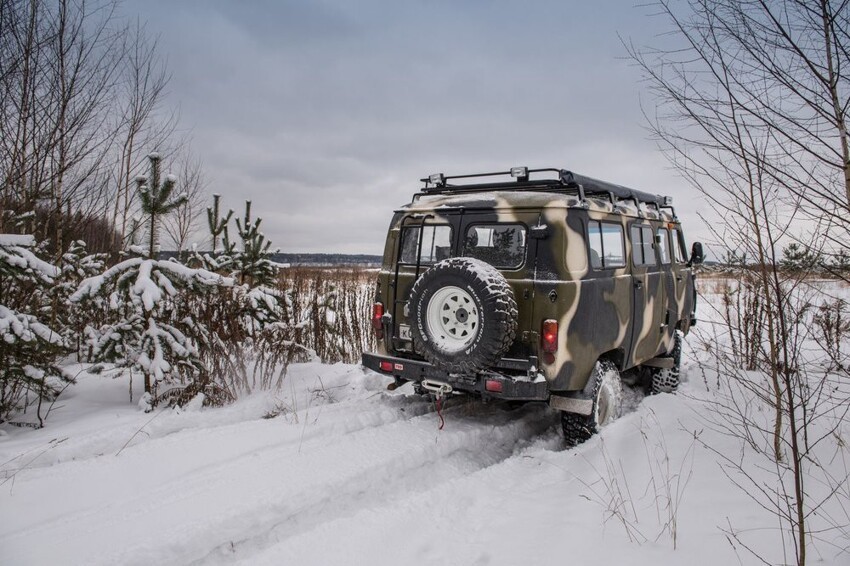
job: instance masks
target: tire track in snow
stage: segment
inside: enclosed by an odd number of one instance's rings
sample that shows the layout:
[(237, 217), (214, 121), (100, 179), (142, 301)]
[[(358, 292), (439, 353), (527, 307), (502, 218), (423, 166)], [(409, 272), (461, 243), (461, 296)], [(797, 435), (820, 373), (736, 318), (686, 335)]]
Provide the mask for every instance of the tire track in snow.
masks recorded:
[[(552, 420), (541, 406), (511, 411), (482, 408), (483, 415), (463, 415), (473, 405), (463, 405), (448, 409), (449, 429), (436, 435), (436, 419), (432, 413), (412, 417), (408, 414), (429, 411), (428, 404), (416, 398), (378, 403), (364, 410), (363, 403), (341, 403), (332, 422), (302, 435), (293, 426), (280, 442), (191, 471), (134, 493), (123, 492), (105, 502), (72, 510), (65, 514), (9, 534), (1, 541), (4, 548), (37, 549), (28, 557), (37, 559), (39, 545), (62, 548), (70, 562), (101, 563), (184, 563), (194, 560), (216, 561), (232, 541), (245, 541), (244, 546), (262, 545), (265, 532), (273, 541), (319, 524), (328, 515), (351, 514), (374, 498), (382, 501), (413, 489), (422, 489), (444, 479), (485, 467), (510, 456), (516, 445), (552, 426)], [(136, 460), (118, 458), (107, 463), (107, 471), (119, 476)], [(88, 466), (59, 466), (52, 472), (78, 476), (89, 471)], [(152, 442), (137, 453), (155, 459), (162, 446)], [(133, 534), (137, 525), (144, 525), (148, 536), (142, 543)], [(87, 485), (70, 476), (68, 485)]]
[[(112, 456), (121, 451), (125, 453), (155, 451), (170, 444), (184, 445), (188, 442), (203, 442), (205, 438), (223, 435), (241, 434), (257, 424), (259, 415), (267, 411), (270, 407), (255, 403), (229, 406), (201, 413), (181, 412), (165, 407), (149, 415), (139, 414), (138, 419), (120, 422), (117, 426), (94, 428), (85, 432), (73, 431), (60, 445), (53, 446), (54, 434), (46, 435), (44, 445), (17, 452), (0, 447), (0, 481), (24, 469), (33, 474), (43, 473), (45, 478), (55, 473), (58, 465), (84, 466), (88, 460), (97, 461), (95, 466), (101, 465), (99, 458)], [(427, 403), (419, 399), (413, 399), (400, 395), (388, 396), (382, 391), (377, 391), (384, 396), (380, 399), (368, 398), (347, 399), (341, 402), (322, 402), (312, 405), (308, 399), (306, 408), (284, 406), (283, 421), (292, 415), (332, 414), (341, 410), (350, 411), (347, 405), (354, 403), (358, 405), (380, 403), (384, 410), (396, 409), (410, 413), (421, 407), (416, 414), (427, 412)], [(352, 370), (336, 377), (348, 377), (351, 381), (362, 377), (362, 370)], [(334, 426), (361, 426), (359, 422), (334, 423)], [(302, 382), (301, 386), (315, 393), (314, 385)], [(324, 420), (318, 423), (318, 429), (325, 425)], [(305, 432), (311, 435), (313, 426)]]
[[(560, 438), (554, 428), (557, 417), (540, 405), (507, 411), (501, 407), (490, 407), (484, 417), (463, 417), (460, 413), (476, 405), (470, 404), (447, 411), (448, 426), (461, 426), (461, 431), (435, 434), (435, 422), (432, 415), (411, 421), (423, 443), (412, 445), (391, 462), (382, 461), (344, 479), (344, 485), (337, 484), (336, 489), (310, 494), (295, 505), (266, 509), (257, 521), (242, 526), (243, 532), (252, 534), (245, 538), (228, 540), (192, 564), (218, 564), (231, 563), (235, 560), (250, 560), (250, 556), (287, 539), (310, 531), (328, 522), (353, 516), (366, 510), (397, 504), (403, 500), (429, 490), (438, 489), (440, 485), (496, 465), (512, 457), (519, 451), (536, 444), (560, 444)], [(540, 436), (548, 430), (550, 435)]]
[[(264, 551), (285, 542), (289, 539), (322, 528), (326, 523), (353, 520), (361, 514), (379, 513), (405, 505), (409, 501), (419, 501), (428, 493), (436, 494), (455, 485), (459, 481), (464, 482), (510, 462), (519, 455), (540, 449), (547, 451), (565, 450), (559, 424), (559, 414), (539, 406), (531, 405), (502, 413), (501, 427), (518, 427), (502, 439), (502, 443), (495, 439), (478, 447), (479, 452), (467, 452), (462, 449), (433, 460), (432, 464), (414, 469), (412, 473), (405, 476), (405, 481), (392, 482), (379, 489), (364, 491), (354, 497), (311, 510), (304, 516), (284, 519), (246, 540), (230, 541), (193, 565), (229, 564), (235, 562), (250, 564), (252, 557), (262, 555)], [(645, 396), (641, 387), (624, 387), (621, 420), (636, 411)], [(463, 412), (467, 408), (484, 407), (478, 402), (470, 399), (466, 407), (455, 408), (455, 412)], [(491, 457), (487, 462), (480, 460), (470, 467), (468, 459), (477, 457)], [(449, 423), (457, 423), (455, 415), (450, 413), (448, 417)], [(569, 450), (582, 450), (578, 447)]]
[[(22, 559), (30, 555), (25, 549), (46, 540), (53, 546), (75, 546), (77, 540), (97, 539), (104, 526), (100, 516), (121, 517), (124, 524), (160, 513), (164, 501), (201, 505), (211, 492), (236, 490), (242, 478), (255, 473), (249, 463), (263, 458), (264, 453), (283, 450), (297, 453), (301, 444), (309, 445), (312, 438), (330, 438), (358, 433), (367, 429), (382, 427), (428, 413), (431, 409), (423, 398), (397, 396), (369, 400), (354, 400), (322, 406), (323, 416), (312, 425), (285, 422), (281, 419), (259, 420), (170, 434), (129, 449), (117, 458), (110, 455), (78, 461), (65, 462), (48, 467), (22, 471), (14, 483), (9, 484), (9, 495), (17, 498), (30, 496), (35, 506), (46, 498), (55, 502), (49, 512), (34, 514), (35, 523), (31, 524), (19, 517), (9, 518), (8, 524), (13, 530), (6, 530), (0, 537), (0, 548), (22, 548)], [(137, 476), (132, 469), (139, 467), (150, 467), (151, 460), (163, 462), (162, 470), (156, 469), (139, 485), (122, 482), (120, 478)], [(258, 444), (249, 439), (246, 448), (233, 440), (252, 434), (265, 433), (267, 437)], [(226, 438), (227, 452), (222, 455), (210, 453), (220, 435)], [(71, 499), (86, 499), (65, 504), (67, 486), (79, 486)], [(39, 484), (39, 492), (26, 494), (28, 483)], [(301, 411), (303, 417), (319, 407)]]
[[(499, 497), (509, 492), (508, 500), (537, 500), (545, 507), (545, 492), (554, 487), (561, 492), (578, 483), (576, 477), (559, 477), (553, 484), (550, 477), (537, 484), (539, 471), (534, 468), (565, 450), (580, 458), (585, 454), (599, 449), (598, 438), (574, 448), (566, 447), (557, 425), (546, 432), (525, 442), (519, 441), (509, 456), (467, 473), (447, 477), (441, 481), (423, 483), (419, 489), (409, 490), (394, 497), (369, 500), (370, 504), (347, 513), (330, 515), (306, 529), (301, 529), (276, 539), (273, 531), (232, 549), (226, 549), (213, 559), (196, 562), (203, 565), (226, 563), (251, 564), (303, 563), (305, 548), (319, 548), (316, 541), (332, 541), (347, 549), (345, 561), (339, 562), (339, 552), (333, 553), (334, 547), (330, 547), (330, 563), (369, 564), (376, 556), (362, 553), (364, 546), (352, 543), (359, 533), (372, 537), (370, 549), (380, 549), (387, 542), (383, 535), (371, 536), (375, 533), (385, 533), (390, 538), (398, 527), (405, 535), (405, 548), (416, 547), (417, 559), (399, 558), (403, 563), (472, 563), (451, 553), (447, 556), (428, 540), (409, 532), (410, 525), (418, 524), (433, 535), (441, 536), (451, 532), (459, 534), (454, 540), (475, 555), (475, 545), (490, 536), (487, 522), (481, 520), (490, 512), (503, 515)], [(645, 395), (639, 387), (627, 387), (620, 417), (612, 427), (635, 427), (638, 423), (632, 415), (638, 408)], [(487, 564), (492, 557), (488, 551), (481, 550), (474, 563)], [(492, 491), (493, 500), (482, 496), (482, 484)], [(570, 473), (555, 466), (556, 477)], [(447, 529), (439, 526), (447, 519), (452, 526)], [(523, 470), (534, 471), (531, 475), (517, 472)], [(470, 547), (466, 546), (469, 540), (477, 541)], [(556, 413), (553, 417), (556, 422), (560, 419)], [(464, 519), (473, 518), (468, 524)], [(605, 436), (606, 427), (600, 435)]]
[[(26, 463), (27, 453), (21, 453), (9, 459), (5, 466), (0, 466), (0, 481), (24, 471), (19, 481), (43, 480), (86, 470), (96, 471), (102, 469), (105, 459), (113, 458), (119, 450), (122, 458), (143, 461), (158, 453), (170, 450), (181, 451), (188, 445), (203, 448), (205, 444), (219, 444), (224, 440), (256, 434), (259, 427), (273, 423), (287, 422), (280, 433), (289, 441), (294, 437), (305, 439), (328, 434), (344, 434), (371, 427), (378, 426), (427, 413), (431, 410), (426, 401), (397, 396), (365, 402), (374, 404), (374, 410), (365, 417), (357, 420), (335, 419), (336, 414), (350, 414), (352, 406), (365, 404), (363, 400), (349, 401), (313, 406), (298, 412), (306, 422), (302, 423), (298, 420), (286, 421), (287, 417), (280, 417), (276, 420), (261, 420), (257, 418), (200, 427), (179, 428), (173, 423), (166, 424), (166, 432), (154, 431), (152, 438), (148, 438), (147, 426), (127, 432), (127, 438), (142, 431), (145, 438), (144, 442), (123, 447), (121, 442), (97, 453), (78, 455), (70, 451), (65, 461)], [(230, 459), (237, 460), (268, 446), (248, 441), (241, 451), (234, 451)], [(71, 450), (79, 450), (79, 444), (88, 445), (88, 437), (101, 435), (87, 435), (81, 438), (72, 439), (69, 443), (78, 445)], [(30, 451), (34, 453), (49, 451), (50, 443)], [(178, 420), (182, 415), (168, 415), (169, 409), (162, 409), (162, 414)], [(189, 472), (200, 471), (205, 465), (185, 471)], [(217, 460), (211, 465), (220, 465), (227, 460)], [(21, 467), (18, 461), (24, 461), (27, 465)], [(281, 443), (276, 439), (269, 446)], [(153, 426), (161, 424), (154, 421)]]

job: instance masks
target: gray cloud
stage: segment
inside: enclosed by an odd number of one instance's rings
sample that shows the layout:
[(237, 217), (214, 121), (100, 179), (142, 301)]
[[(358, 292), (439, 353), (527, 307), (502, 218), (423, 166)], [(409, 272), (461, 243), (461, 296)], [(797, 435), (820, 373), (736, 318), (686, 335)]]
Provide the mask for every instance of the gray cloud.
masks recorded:
[(653, 20), (627, 2), (572, 3), (568, 2), (434, 1), (404, 2), (304, 2), (263, 0), (253, 2), (136, 0), (125, 5), (126, 12), (149, 20), (150, 29), (161, 33), (160, 44), (173, 74), (169, 101), (180, 105), (183, 122), (193, 130), (194, 147), (204, 161), (212, 192), (222, 193), (227, 206), (240, 210), (242, 199), (252, 199), (264, 220), (265, 232), (282, 250), (381, 253), (389, 215), (419, 187), (418, 178), (433, 171), (464, 172), (501, 169), (520, 164), (563, 167), (623, 184), (680, 197), (680, 215), (695, 226), (695, 199), (649, 141), (641, 126), (639, 77), (626, 61), (618, 36), (649, 37)]

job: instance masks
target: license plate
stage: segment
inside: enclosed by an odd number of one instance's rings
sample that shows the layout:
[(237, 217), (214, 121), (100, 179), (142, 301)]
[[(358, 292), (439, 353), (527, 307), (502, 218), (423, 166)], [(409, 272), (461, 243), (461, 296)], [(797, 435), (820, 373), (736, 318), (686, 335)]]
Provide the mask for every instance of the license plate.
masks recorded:
[(407, 341), (411, 340), (410, 330), (410, 326), (406, 325), (399, 325), (399, 338), (402, 340), (407, 340)]

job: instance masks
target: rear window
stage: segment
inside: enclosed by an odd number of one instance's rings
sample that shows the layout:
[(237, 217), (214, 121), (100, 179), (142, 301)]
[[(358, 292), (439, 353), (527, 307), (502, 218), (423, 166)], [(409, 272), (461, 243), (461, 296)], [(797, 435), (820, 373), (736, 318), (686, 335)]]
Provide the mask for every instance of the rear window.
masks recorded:
[(427, 225), (423, 228), (417, 227), (406, 228), (403, 233), (401, 263), (417, 264), (417, 249), (419, 244), (420, 230), (422, 230), (422, 246), (419, 256), (419, 264), (429, 264), (438, 262), (451, 256), (452, 229), (447, 225)]
[(519, 224), (482, 224), (469, 226), (465, 234), (463, 255), (484, 261), (498, 268), (516, 268), (522, 265), (525, 257), (526, 241), (526, 231), (524, 226)]

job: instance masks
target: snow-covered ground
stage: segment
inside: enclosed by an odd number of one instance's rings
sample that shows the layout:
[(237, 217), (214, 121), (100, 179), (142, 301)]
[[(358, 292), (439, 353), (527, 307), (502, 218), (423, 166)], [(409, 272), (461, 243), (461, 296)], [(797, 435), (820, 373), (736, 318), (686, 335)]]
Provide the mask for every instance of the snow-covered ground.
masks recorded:
[[(54, 406), (43, 430), (0, 426), (0, 564), (366, 564), (370, 565), (429, 564), (760, 564), (728, 531), (774, 564), (794, 561), (782, 551), (777, 520), (732, 484), (719, 465), (717, 453), (733, 456), (742, 450), (739, 441), (716, 432), (710, 421), (711, 380), (694, 361), (695, 339), (686, 345), (685, 379), (680, 394), (647, 397), (632, 392), (629, 411), (590, 441), (575, 449), (564, 450), (556, 414), (544, 405), (507, 406), (452, 398), (444, 410), (445, 426), (441, 431), (434, 404), (405, 387), (387, 392), (386, 378), (353, 365), (292, 365), (283, 390), (253, 394), (226, 408), (163, 409), (145, 415), (129, 397), (130, 381), (83, 373)], [(850, 557), (834, 537), (811, 552), (814, 564), (850, 565)], [(133, 384), (135, 402), (141, 393), (139, 379)], [(765, 468), (764, 484), (776, 480)]]

